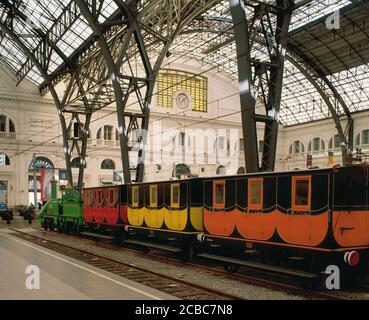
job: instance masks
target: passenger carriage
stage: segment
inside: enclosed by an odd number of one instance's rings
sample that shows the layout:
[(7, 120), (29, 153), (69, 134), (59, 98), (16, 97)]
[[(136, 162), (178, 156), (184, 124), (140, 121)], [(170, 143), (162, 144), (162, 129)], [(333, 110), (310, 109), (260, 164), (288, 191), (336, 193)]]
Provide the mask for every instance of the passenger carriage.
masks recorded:
[(202, 220), (202, 184), (200, 179), (191, 179), (187, 180), (179, 180), (127, 185), (127, 198), (121, 198), (121, 203), (127, 205), (127, 215), (128, 227), (136, 229), (149, 229), (153, 231), (172, 233), (177, 233), (185, 235), (189, 235), (196, 234), (203, 231)]
[(204, 180), (204, 238), (210, 240), (225, 244), (245, 242), (253, 247), (276, 252), (277, 254), (293, 252), (308, 253), (326, 253), (326, 258), (332, 258), (331, 252), (336, 257), (352, 265), (358, 264), (361, 255), (366, 256), (369, 247), (368, 166), (352, 166), (291, 172), (265, 173), (235, 176), (209, 178)]

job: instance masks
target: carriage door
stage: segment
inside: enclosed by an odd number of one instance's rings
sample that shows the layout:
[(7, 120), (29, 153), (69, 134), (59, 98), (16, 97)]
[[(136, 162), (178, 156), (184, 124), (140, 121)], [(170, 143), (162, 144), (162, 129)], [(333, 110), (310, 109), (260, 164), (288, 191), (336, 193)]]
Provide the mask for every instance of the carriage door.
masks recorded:
[(215, 210), (219, 210), (218, 216), (220, 219), (219, 221), (223, 227), (223, 230), (221, 230), (222, 235), (227, 235), (228, 233), (227, 222), (227, 218), (225, 210), (225, 182), (226, 181), (223, 180), (219, 181), (214, 181), (213, 188), (213, 206)]

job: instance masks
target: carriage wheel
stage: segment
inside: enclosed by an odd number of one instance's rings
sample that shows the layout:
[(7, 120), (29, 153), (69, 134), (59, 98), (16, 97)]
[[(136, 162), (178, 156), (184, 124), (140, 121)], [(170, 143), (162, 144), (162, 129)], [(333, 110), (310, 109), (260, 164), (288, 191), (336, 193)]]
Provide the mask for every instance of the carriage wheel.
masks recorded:
[(189, 239), (187, 240), (185, 240), (182, 247), (181, 258), (182, 261), (189, 262), (192, 260), (194, 252), (193, 245), (192, 241)]
[(239, 266), (231, 264), (226, 264), (228, 265), (224, 265), (224, 268), (227, 272), (234, 273), (238, 272), (239, 268)]

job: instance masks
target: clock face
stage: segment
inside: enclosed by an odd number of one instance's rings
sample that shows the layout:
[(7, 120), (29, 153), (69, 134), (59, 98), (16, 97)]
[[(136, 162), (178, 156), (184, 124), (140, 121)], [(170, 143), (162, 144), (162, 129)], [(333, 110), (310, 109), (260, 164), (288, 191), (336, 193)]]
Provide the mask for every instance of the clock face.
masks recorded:
[(181, 109), (185, 109), (189, 107), (190, 103), (190, 99), (186, 92), (181, 92), (176, 95), (175, 100), (177, 107)]

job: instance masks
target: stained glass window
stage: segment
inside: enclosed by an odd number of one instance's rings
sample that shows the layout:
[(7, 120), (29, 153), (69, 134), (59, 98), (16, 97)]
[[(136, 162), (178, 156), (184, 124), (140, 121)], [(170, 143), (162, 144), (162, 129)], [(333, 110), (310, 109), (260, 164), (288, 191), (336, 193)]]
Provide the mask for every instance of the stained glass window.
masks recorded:
[(160, 107), (169, 108), (173, 108), (175, 96), (181, 92), (185, 92), (189, 97), (191, 107), (193, 111), (203, 112), (207, 112), (207, 78), (190, 73), (174, 70), (164, 70), (159, 73), (157, 80), (157, 105)]

